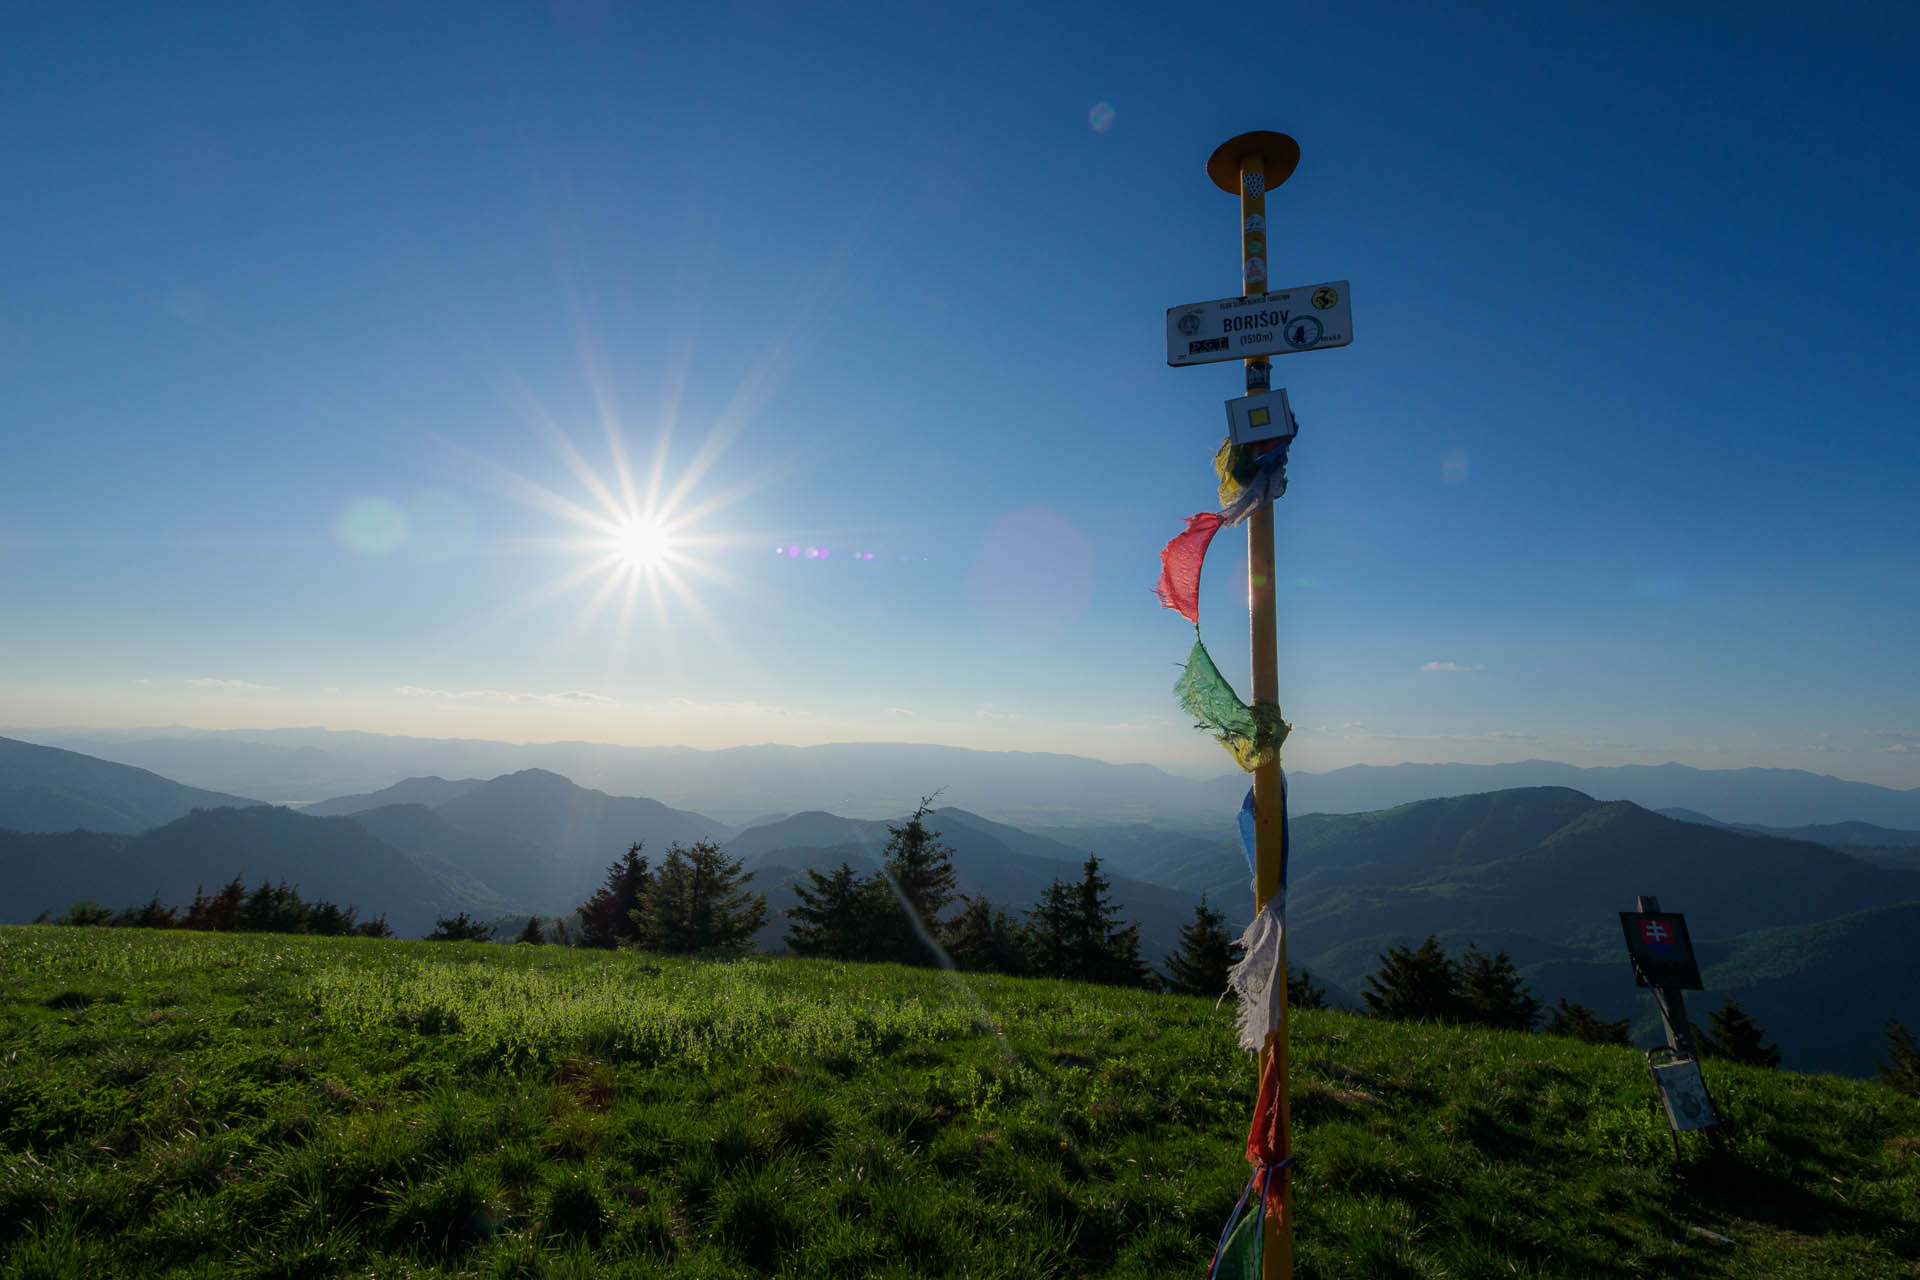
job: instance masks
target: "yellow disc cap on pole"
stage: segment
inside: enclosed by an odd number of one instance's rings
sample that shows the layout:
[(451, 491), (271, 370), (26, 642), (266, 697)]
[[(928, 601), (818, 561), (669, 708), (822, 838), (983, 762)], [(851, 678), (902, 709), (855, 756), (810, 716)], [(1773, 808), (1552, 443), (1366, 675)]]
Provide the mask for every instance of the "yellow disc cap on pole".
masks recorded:
[(1271, 190), (1284, 183), (1294, 172), (1300, 157), (1300, 150), (1296, 141), (1287, 134), (1270, 131), (1255, 131), (1239, 135), (1220, 145), (1207, 161), (1207, 173), (1216, 186), (1233, 195), (1241, 191), (1240, 169), (1242, 158), (1257, 154), (1263, 161), (1265, 189)]

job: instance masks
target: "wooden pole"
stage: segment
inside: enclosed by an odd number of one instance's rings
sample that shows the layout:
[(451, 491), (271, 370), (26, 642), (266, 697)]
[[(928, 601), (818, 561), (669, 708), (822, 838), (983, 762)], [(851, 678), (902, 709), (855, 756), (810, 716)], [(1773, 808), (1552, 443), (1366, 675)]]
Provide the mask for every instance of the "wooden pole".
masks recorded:
[[(1217, 151), (1208, 169), (1216, 181), (1234, 170), (1239, 198), (1242, 294), (1265, 293), (1268, 282), (1268, 238), (1265, 193), (1288, 179), (1298, 159), (1298, 145), (1281, 133), (1253, 133), (1232, 140)], [(1271, 505), (1260, 505), (1247, 521), (1251, 676), (1252, 703), (1278, 704), (1277, 634), (1274, 525)], [(1286, 793), (1278, 758), (1258, 767), (1253, 775), (1255, 822), (1255, 914), (1281, 892), (1286, 853)], [(1279, 1168), (1281, 1213), (1266, 1217), (1261, 1280), (1292, 1280), (1293, 1264), (1291, 1168)], [(1278, 1025), (1258, 1058), (1262, 1078), (1271, 1058), (1277, 1060), (1280, 1150), (1290, 1152), (1290, 1068), (1287, 1000), (1284, 985), (1279, 993)], [(1245, 386), (1249, 394), (1270, 390), (1271, 366), (1264, 356), (1244, 360)], [(1281, 982), (1287, 969), (1284, 933), (1281, 948)]]
[[(1697, 1054), (1685, 1008), (1682, 992), (1679, 988), (1650, 984), (1655, 995), (1668, 1045), (1677, 1056), (1697, 1059)], [(1639, 895), (1636, 910), (1643, 913), (1659, 913), (1661, 909), (1657, 897), (1649, 895)]]

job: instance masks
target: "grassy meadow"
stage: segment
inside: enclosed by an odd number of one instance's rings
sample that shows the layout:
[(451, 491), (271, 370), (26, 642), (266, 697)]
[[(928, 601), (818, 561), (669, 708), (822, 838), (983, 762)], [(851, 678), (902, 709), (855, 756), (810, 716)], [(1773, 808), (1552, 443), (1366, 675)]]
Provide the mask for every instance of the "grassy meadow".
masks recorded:
[[(1251, 1059), (1233, 1046), (1230, 1011), (1200, 1000), (1042, 981), (766, 957), (708, 960), (520, 946), (26, 927), (0, 929), (0, 1278), (54, 1277), (1199, 1276), (1248, 1172), (1241, 1153), (1254, 1084)], [(1637, 1052), (1542, 1036), (1379, 1022), (1331, 1011), (1294, 1017), (1298, 1274), (1305, 1280), (1519, 1276), (1910, 1277), (1920, 1274), (1920, 1103), (1871, 1084), (1707, 1064), (1708, 1080), (1731, 1124), (1721, 1146), (1690, 1139), (1676, 1156)]]

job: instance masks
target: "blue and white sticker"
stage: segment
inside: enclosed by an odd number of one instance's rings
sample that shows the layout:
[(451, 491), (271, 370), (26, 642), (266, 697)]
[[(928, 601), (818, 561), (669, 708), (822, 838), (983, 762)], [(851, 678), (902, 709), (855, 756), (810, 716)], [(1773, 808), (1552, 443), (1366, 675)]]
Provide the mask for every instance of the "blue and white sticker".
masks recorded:
[(1271, 363), (1263, 359), (1249, 361), (1245, 366), (1245, 384), (1248, 391), (1260, 391), (1269, 390), (1271, 385)]
[(1264, 282), (1267, 277), (1266, 265), (1263, 258), (1257, 257), (1250, 257), (1245, 260), (1244, 273), (1244, 278), (1247, 283)]
[(1286, 323), (1283, 331), (1286, 342), (1292, 347), (1301, 349), (1313, 347), (1319, 342), (1324, 333), (1324, 326), (1318, 318), (1307, 316), (1295, 316)]
[(1256, 213), (1248, 215), (1244, 221), (1244, 234), (1249, 237), (1256, 236), (1264, 236), (1266, 231), (1266, 222), (1264, 216)]

